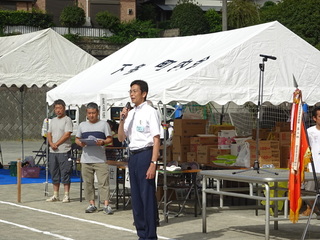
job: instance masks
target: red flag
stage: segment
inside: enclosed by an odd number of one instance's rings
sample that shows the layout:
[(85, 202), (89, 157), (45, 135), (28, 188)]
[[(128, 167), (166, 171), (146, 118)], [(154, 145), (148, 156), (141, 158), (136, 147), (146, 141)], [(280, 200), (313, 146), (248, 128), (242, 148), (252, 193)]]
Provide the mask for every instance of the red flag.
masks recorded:
[(301, 207), (302, 202), (301, 195), (301, 184), (304, 180), (304, 172), (307, 165), (310, 161), (311, 155), (310, 149), (308, 144), (307, 133), (303, 119), (302, 98), (301, 90), (297, 89), (296, 90), (293, 95), (293, 102), (291, 114), (291, 141), (290, 162), (289, 166), (290, 170), (289, 175), (289, 186), (290, 214), (289, 219), (294, 223), (298, 222), (299, 216), (299, 211)]

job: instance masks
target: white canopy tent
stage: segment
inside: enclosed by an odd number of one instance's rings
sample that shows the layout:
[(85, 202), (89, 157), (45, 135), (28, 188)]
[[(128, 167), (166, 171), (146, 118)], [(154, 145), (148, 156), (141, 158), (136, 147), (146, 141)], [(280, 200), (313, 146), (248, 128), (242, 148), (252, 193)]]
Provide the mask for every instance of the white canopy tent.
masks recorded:
[[(233, 102), (240, 105), (250, 101), (256, 103), (258, 99), (259, 75), (259, 65), (262, 60), (260, 54), (276, 56), (278, 60), (269, 60), (265, 65), (264, 92), (263, 96), (264, 102), (269, 102), (275, 105), (292, 101), (292, 94), (294, 90), (293, 74), (303, 94), (303, 100), (311, 105), (319, 102), (320, 94), (316, 89), (320, 84), (320, 52), (315, 48), (286, 28), (278, 22), (269, 23), (230, 31), (211, 34), (179, 38), (163, 39), (140, 39), (133, 43), (130, 50), (138, 53), (134, 55), (128, 54), (129, 58), (122, 56), (116, 56), (120, 59), (124, 59), (123, 63), (131, 63), (135, 66), (146, 64), (138, 70), (128, 75), (121, 73), (122, 77), (114, 84), (99, 91), (107, 104), (124, 105), (129, 99), (127, 92), (130, 82), (135, 79), (144, 79), (150, 84), (148, 99), (155, 102), (161, 101), (166, 104), (175, 101), (186, 103), (193, 101), (203, 105), (209, 102), (213, 102), (223, 105), (229, 102)], [(144, 55), (156, 56), (151, 60), (143, 58)]]
[(272, 22), (264, 24), (233, 30), (211, 34), (183, 37), (147, 39), (138, 39), (47, 93), (47, 100), (50, 105), (56, 98), (62, 98), (69, 104), (85, 104), (91, 101), (101, 104), (104, 98), (106, 104), (124, 105), (129, 99), (127, 91), (132, 80), (137, 79), (144, 79), (150, 84), (148, 99), (155, 102), (160, 101), (167, 103), (174, 101), (185, 103), (192, 101), (203, 104), (213, 101), (221, 105), (231, 101), (237, 104), (242, 104), (246, 102), (257, 102), (258, 98), (259, 70), (260, 54), (276, 56), (277, 60), (268, 60), (265, 69), (264, 100), (276, 105), (291, 100), (294, 87), (292, 79), (294, 75), (303, 94), (303, 100), (309, 104), (315, 104), (320, 99), (316, 90), (320, 83), (319, 79), (320, 57), (319, 51), (278, 22)]
[[(44, 86), (51, 87), (59, 85), (70, 78), (98, 62), (98, 60), (51, 29), (43, 30), (27, 34), (5, 37), (0, 37), (0, 90), (10, 90), (21, 106), (22, 150), (22, 159), (24, 158), (23, 149), (23, 121), (24, 95), (27, 89), (33, 86), (40, 88)], [(16, 92), (21, 93), (17, 96)]]
[(98, 62), (98, 60), (80, 48), (57, 33), (53, 29), (47, 29), (27, 34), (5, 37), (0, 38), (0, 86), (6, 86), (8, 87), (15, 86), (19, 88), (24, 85), (28, 87), (34, 86), (41, 87), (45, 85), (49, 87), (59, 85), (89, 67)]
[[(309, 104), (316, 104), (320, 98), (320, 93), (316, 90), (320, 84), (320, 52), (312, 46), (278, 22), (269, 23), (228, 31), (210, 34), (184, 37), (148, 39), (138, 39), (115, 53), (56, 88), (47, 93), (47, 100), (50, 105), (57, 98), (63, 98), (68, 104), (85, 104), (93, 100), (101, 105), (103, 111), (112, 105), (123, 106), (130, 101), (128, 91), (132, 80), (141, 79), (147, 81), (149, 85), (148, 99), (154, 102), (161, 102), (165, 104), (175, 101), (183, 104), (193, 101), (203, 105), (209, 102), (213, 102), (223, 105), (229, 102), (233, 102), (239, 105), (249, 102), (256, 103), (259, 99), (259, 66), (262, 60), (260, 54), (275, 56), (278, 60), (269, 60), (265, 65), (265, 70), (263, 98), (265, 102), (269, 102), (276, 105), (285, 102), (291, 102), (293, 92), (295, 88), (293, 80), (294, 75), (303, 94), (303, 100)], [(166, 188), (166, 173), (164, 184)], [(164, 156), (164, 165), (166, 165), (166, 160)], [(77, 88), (73, 87), (77, 82)]]

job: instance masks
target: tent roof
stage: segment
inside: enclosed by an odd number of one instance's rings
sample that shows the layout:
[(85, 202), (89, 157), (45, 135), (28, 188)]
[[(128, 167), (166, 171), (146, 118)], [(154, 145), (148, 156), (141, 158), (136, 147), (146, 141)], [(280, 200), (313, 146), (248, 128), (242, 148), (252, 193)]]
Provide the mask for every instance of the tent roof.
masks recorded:
[[(212, 101), (222, 105), (228, 102), (234, 102), (240, 105), (246, 102), (258, 102), (258, 97), (260, 66), (263, 58), (259, 54), (276, 56), (277, 60), (269, 60), (265, 63), (263, 100), (276, 104), (292, 101), (292, 94), (295, 89), (293, 82), (293, 74), (303, 94), (303, 99), (309, 104), (313, 104), (319, 101), (320, 97), (316, 90), (320, 83), (320, 52), (277, 21), (259, 25), (217, 33), (184, 37), (147, 39), (138, 39), (56, 88), (47, 93), (47, 102), (52, 103), (57, 97), (61, 97), (70, 104), (83, 104), (94, 101), (100, 104), (110, 104), (123, 105), (130, 100), (128, 95), (129, 85), (134, 79), (143, 79), (149, 83), (149, 90), (148, 99), (157, 102), (169, 103), (173, 101), (184, 103), (194, 101), (200, 104), (205, 104)], [(77, 89), (73, 88), (75, 82), (79, 83)]]
[(51, 87), (58, 85), (98, 62), (98, 60), (51, 29), (47, 29), (27, 34), (0, 38), (0, 86), (5, 86), (9, 87), (14, 86), (20, 87), (25, 84), (28, 87), (34, 86), (41, 87), (45, 85)]

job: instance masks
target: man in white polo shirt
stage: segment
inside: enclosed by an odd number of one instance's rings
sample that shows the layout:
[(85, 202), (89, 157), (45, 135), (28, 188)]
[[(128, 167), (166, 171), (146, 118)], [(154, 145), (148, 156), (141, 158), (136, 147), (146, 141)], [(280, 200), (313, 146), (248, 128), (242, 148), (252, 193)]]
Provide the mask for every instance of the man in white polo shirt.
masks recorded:
[(147, 104), (146, 99), (148, 92), (148, 84), (142, 80), (135, 80), (130, 85), (130, 98), (135, 107), (131, 110), (124, 108), (121, 113), (121, 120), (119, 125), (118, 136), (119, 141), (123, 142), (127, 136), (129, 140), (130, 156), (128, 164), (129, 170), (131, 191), (133, 215), (137, 233), (140, 240), (152, 240), (157, 239), (157, 208), (155, 192), (156, 190), (155, 185), (156, 163), (159, 155), (160, 139), (160, 120), (157, 111), (152, 107)]

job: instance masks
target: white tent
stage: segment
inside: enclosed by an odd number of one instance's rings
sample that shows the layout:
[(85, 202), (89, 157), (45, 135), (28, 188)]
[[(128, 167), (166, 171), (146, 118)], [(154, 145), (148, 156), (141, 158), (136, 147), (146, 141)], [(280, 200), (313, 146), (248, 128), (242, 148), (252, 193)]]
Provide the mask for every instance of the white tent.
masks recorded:
[(47, 99), (49, 103), (60, 97), (73, 104), (83, 104), (93, 101), (100, 103), (124, 105), (129, 99), (128, 95), (129, 85), (132, 80), (139, 79), (146, 80), (149, 84), (148, 100), (166, 102), (177, 101), (184, 103), (192, 101), (202, 104), (212, 101), (222, 105), (230, 101), (240, 104), (250, 101), (256, 103), (258, 99), (259, 65), (262, 60), (260, 54), (276, 56), (278, 60), (269, 60), (265, 63), (264, 82), (264, 100), (276, 104), (292, 100), (292, 95), (294, 88), (293, 79), (294, 75), (303, 94), (303, 99), (309, 104), (313, 104), (319, 101), (320, 97), (317, 88), (320, 84), (320, 52), (312, 46), (278, 22), (272, 22), (264, 24), (217, 33), (185, 37), (146, 39), (138, 39), (105, 59), (72, 78), (63, 84), (47, 93)]
[[(154, 102), (161, 102), (165, 104), (175, 101), (182, 103), (194, 101), (200, 104), (215, 102), (221, 105), (231, 102), (242, 104), (249, 102), (255, 103), (259, 100), (260, 64), (265, 65), (264, 75), (263, 99), (274, 104), (292, 101), (292, 95), (295, 88), (293, 81), (294, 75), (303, 94), (303, 100), (312, 105), (320, 100), (320, 94), (317, 90), (320, 84), (320, 52), (277, 21), (245, 28), (210, 34), (184, 37), (147, 39), (138, 39), (56, 88), (47, 93), (47, 100), (50, 105), (57, 98), (63, 98), (70, 104), (83, 104), (94, 101), (100, 104), (103, 111), (112, 104), (124, 106), (126, 102), (130, 101), (128, 92), (130, 83), (134, 80), (139, 79), (147, 80), (149, 87), (148, 99)], [(275, 60), (261, 58), (260, 54), (278, 57)], [(166, 187), (166, 170), (163, 181)], [(78, 87), (73, 88), (76, 82)], [(166, 157), (163, 164), (166, 165)]]
[(0, 86), (5, 86), (9, 87), (14, 86), (20, 87), (24, 85), (30, 87), (35, 85), (38, 87), (46, 86), (51, 87), (58, 85), (98, 62), (98, 60), (51, 29), (47, 29), (27, 34), (5, 37), (0, 37)]
[(98, 62), (98, 60), (51, 29), (43, 30), (27, 34), (5, 37), (0, 37), (0, 90), (9, 90), (21, 106), (22, 158), (24, 158), (23, 147), (23, 123), (24, 97), (27, 89), (35, 86), (39, 88), (45, 86), (51, 88), (60, 84), (89, 67)]

